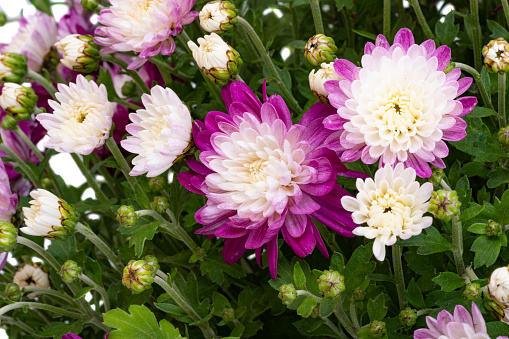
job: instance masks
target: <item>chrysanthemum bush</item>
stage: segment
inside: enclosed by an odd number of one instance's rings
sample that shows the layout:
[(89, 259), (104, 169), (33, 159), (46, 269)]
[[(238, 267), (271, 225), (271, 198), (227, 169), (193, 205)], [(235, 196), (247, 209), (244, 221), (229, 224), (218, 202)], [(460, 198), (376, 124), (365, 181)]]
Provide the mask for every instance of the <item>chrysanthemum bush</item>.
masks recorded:
[[(509, 137), (506, 72), (509, 68), (509, 6), (507, 1), (293, 0), (277, 1), (77, 0), (64, 2), (69, 11), (57, 20), (52, 13), (56, 0), (31, 1), (38, 12), (20, 19), (0, 16), (0, 25), (19, 20), (19, 29), (8, 44), (0, 45), (0, 294), (0, 325), (11, 338), (267, 338), (413, 338), (418, 339), (509, 338)], [(54, 157), (60, 153), (69, 154), (87, 181), (79, 187), (72, 186), (56, 173), (66, 172)]]

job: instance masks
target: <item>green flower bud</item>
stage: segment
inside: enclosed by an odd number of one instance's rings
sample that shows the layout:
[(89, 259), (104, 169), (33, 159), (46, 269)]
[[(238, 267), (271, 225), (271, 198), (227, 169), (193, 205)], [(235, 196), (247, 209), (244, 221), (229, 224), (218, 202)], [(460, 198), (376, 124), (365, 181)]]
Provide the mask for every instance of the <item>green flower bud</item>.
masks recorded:
[(67, 283), (70, 283), (74, 281), (78, 276), (81, 271), (81, 269), (77, 264), (76, 262), (71, 260), (67, 260), (62, 266), (61, 268), (60, 275), (63, 281)]
[(323, 295), (327, 297), (328, 296), (334, 297), (338, 296), (342, 292), (343, 292), (345, 288), (344, 281), (344, 277), (336, 271), (329, 270), (325, 270), (322, 274), (318, 279), (319, 288)]
[(436, 187), (440, 185), (441, 181), (445, 178), (445, 174), (443, 170), (443, 169), (433, 166), (431, 166), (432, 170), (432, 174), (430, 178), (427, 180), (430, 182)]
[(16, 53), (0, 53), (0, 82), (7, 83), (9, 82), (18, 84), (22, 84), (25, 79), (27, 71), (27, 57), (24, 55)]
[(315, 306), (312, 311), (310, 316), (313, 318), (318, 318), (319, 316), (319, 306)]
[(159, 213), (164, 213), (170, 206), (166, 197), (158, 196), (154, 198), (153, 202), (150, 203), (151, 208)]
[(353, 295), (354, 300), (358, 301), (362, 301), (364, 299), (365, 295), (364, 291), (363, 290), (359, 288), (355, 288), (352, 292), (352, 297)]
[(497, 134), (497, 139), (501, 145), (509, 146), (509, 126), (505, 126), (507, 127), (502, 127)]
[(131, 206), (123, 205), (117, 210), (117, 214), (116, 218), (122, 227), (131, 228), (137, 220), (139, 216), (136, 214), (134, 208)]
[(488, 72), (497, 73), (497, 72), (501, 73), (505, 72), (509, 70), (509, 45), (506, 40), (502, 38), (497, 38), (499, 39), (492, 40), (486, 45), (483, 47), (482, 52), (484, 59), (484, 64)]
[(148, 255), (143, 258), (151, 268), (153, 275), (155, 276), (158, 269), (159, 271), (160, 267), (160, 266), (156, 257), (152, 255)]
[(211, 33), (221, 34), (233, 28), (238, 22), (237, 16), (239, 11), (232, 2), (224, 1), (213, 1), (206, 4), (199, 13), (200, 24), (203, 29), (208, 32)]
[(150, 179), (148, 183), (148, 186), (151, 191), (156, 193), (160, 191), (164, 188), (165, 182), (164, 178), (160, 176), (155, 177), (151, 178)]
[(84, 10), (85, 9), (87, 11), (94, 12), (98, 6), (98, 1), (96, 0), (81, 0), (81, 4)]
[(418, 317), (417, 315), (417, 311), (408, 307), (406, 309), (400, 312), (399, 317), (401, 323), (409, 327), (413, 326), (415, 324)]
[(499, 236), (502, 234), (503, 230), (500, 224), (492, 220), (489, 220), (486, 226), (486, 231), (488, 236)]
[(234, 320), (235, 318), (235, 313), (233, 308), (224, 308), (222, 312), (221, 313), (221, 317), (223, 318), (224, 322), (230, 322)]
[(122, 87), (121, 92), (122, 96), (126, 98), (130, 98), (136, 94), (137, 88), (137, 87), (134, 81), (126, 81)]
[(6, 115), (2, 120), (1, 124), (1, 128), (5, 130), (12, 130), (16, 128), (18, 124), (18, 120), (9, 115)]
[(333, 39), (322, 34), (317, 34), (310, 38), (307, 43), (305, 47), (304, 52), (305, 57), (311, 65), (316, 67), (324, 63), (330, 63), (336, 59), (336, 53), (338, 49)]
[(8, 252), (12, 251), (13, 247), (17, 242), (17, 237), (18, 231), (16, 227), (11, 223), (6, 221), (0, 220), (0, 252)]
[(0, 106), (11, 116), (17, 120), (29, 120), (36, 106), (38, 97), (37, 96), (32, 88), (23, 86), (11, 82), (5, 83), (0, 96)]
[(384, 322), (376, 320), (369, 324), (369, 329), (371, 333), (374, 338), (380, 338), (386, 333), (387, 333), (386, 325)]
[(21, 294), (20, 287), (15, 283), (10, 283), (5, 286), (5, 294), (6, 296), (10, 301), (17, 302), (21, 300)]
[(432, 195), (429, 206), (428, 211), (433, 214), (435, 218), (444, 220), (448, 221), (454, 216), (459, 213), (461, 204), (458, 200), (457, 191), (452, 191), (441, 190), (432, 192)]
[(153, 266), (149, 264), (144, 260), (131, 260), (128, 264), (124, 269), (123, 274), (122, 283), (135, 294), (143, 292), (145, 290), (150, 288), (154, 280), (155, 274), (153, 274)]
[(296, 289), (295, 288), (293, 284), (284, 284), (280, 286), (279, 291), (278, 297), (282, 300), (283, 304), (288, 305), (289, 305), (296, 299), (297, 295)]
[(0, 11), (0, 27), (3, 27), (8, 21), (8, 19), (6, 15), (3, 11)]
[(450, 62), (446, 69), (444, 71), (445, 75), (446, 74), (455, 69), (456, 67), (454, 62)]
[(505, 311), (509, 306), (509, 304), (503, 303), (491, 298), (488, 294), (489, 293), (484, 293), (484, 305), (487, 310), (496, 318), (500, 320), (504, 319), (505, 315)]
[(72, 70), (84, 73), (90, 73), (95, 71), (98, 69), (101, 58), (98, 45), (94, 43), (92, 36), (81, 35), (77, 34), (73, 34), (65, 37), (55, 44), (55, 46), (59, 51), (63, 53), (63, 57), (60, 61), (63, 65)]
[(471, 300), (473, 300), (481, 296), (482, 294), (480, 284), (476, 283), (468, 283), (463, 294), (464, 299)]
[(56, 48), (52, 47), (50, 50), (50, 52), (46, 55), (44, 59), (42, 68), (46, 68), (47, 69), (49, 73), (51, 73), (55, 71), (57, 66), (60, 62), (60, 57), (58, 52)]

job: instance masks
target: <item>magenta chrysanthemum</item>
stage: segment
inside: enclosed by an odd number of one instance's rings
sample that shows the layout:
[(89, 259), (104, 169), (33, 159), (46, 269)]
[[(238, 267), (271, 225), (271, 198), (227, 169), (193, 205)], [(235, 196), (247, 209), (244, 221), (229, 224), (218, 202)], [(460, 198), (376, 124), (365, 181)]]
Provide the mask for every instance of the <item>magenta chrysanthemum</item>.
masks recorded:
[(396, 35), (392, 47), (383, 35), (378, 36), (375, 43), (367, 43), (360, 68), (345, 59), (337, 60), (334, 64), (334, 69), (344, 80), (338, 81), (332, 80), (327, 82), (325, 87), (329, 94), (328, 100), (337, 110), (337, 114), (324, 119), (325, 128), (337, 131), (336, 137), (328, 146), (336, 150), (341, 156), (341, 161), (350, 162), (360, 159), (368, 165), (380, 160), (379, 165), (402, 163), (415, 169), (420, 177), (429, 177), (431, 173), (430, 163), (439, 168), (446, 168), (442, 159), (448, 155), (448, 148), (444, 141), (458, 141), (466, 136), (466, 123), (461, 117), (469, 113), (477, 103), (476, 97), (458, 97), (468, 89), (472, 82), (471, 78), (459, 78), (461, 73), (460, 68), (444, 73), (452, 55), (448, 46), (436, 48), (433, 40), (428, 40), (419, 45), (415, 44), (413, 36), (410, 30), (403, 28)]
[(193, 132), (195, 143), (201, 151), (200, 157), (201, 163), (195, 160), (187, 160), (191, 171), (180, 173), (178, 178), (187, 189), (207, 196), (209, 202), (195, 214), (196, 220), (205, 226), (195, 233), (226, 238), (223, 250), (223, 256), (226, 262), (231, 264), (237, 261), (247, 249), (256, 249), (257, 263), (261, 263), (262, 247), (266, 245), (269, 266), (272, 277), (276, 277), (277, 269), (278, 235), (280, 231), (284, 239), (299, 257), (308, 256), (317, 245), (323, 255), (328, 256), (324, 243), (311, 217), (319, 221), (341, 235), (350, 237), (356, 225), (352, 222), (351, 214), (342, 208), (340, 200), (346, 193), (336, 182), (338, 175), (353, 177), (366, 177), (361, 173), (346, 169), (335, 152), (323, 146), (334, 132), (323, 128), (323, 119), (336, 112), (331, 106), (320, 103), (315, 104), (303, 117), (299, 124), (292, 124), (290, 112), (282, 98), (277, 95), (267, 97), (264, 86), (264, 103), (260, 102), (248, 86), (241, 82), (233, 82), (222, 88), (222, 94), (229, 114), (218, 112), (209, 112), (204, 122), (196, 122)]
[(128, 69), (135, 69), (144, 64), (147, 60), (159, 54), (168, 55), (172, 54), (175, 49), (175, 44), (173, 37), (181, 33), (184, 25), (188, 24), (198, 17), (198, 12), (190, 11), (196, 0), (110, 0), (111, 7), (102, 8), (98, 21), (104, 25), (95, 30), (95, 42), (106, 47), (102, 49), (100, 53), (128, 52), (133, 51), (139, 56), (129, 65)]

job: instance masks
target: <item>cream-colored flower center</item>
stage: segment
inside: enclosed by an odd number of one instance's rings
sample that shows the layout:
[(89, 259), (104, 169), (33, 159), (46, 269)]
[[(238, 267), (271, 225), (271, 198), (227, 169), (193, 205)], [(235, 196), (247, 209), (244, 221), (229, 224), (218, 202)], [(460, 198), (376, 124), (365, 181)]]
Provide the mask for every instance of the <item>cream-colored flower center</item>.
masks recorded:
[(73, 108), (72, 115), (72, 119), (73, 119), (79, 123), (83, 123), (86, 119), (89, 112), (90, 107), (91, 106), (87, 104), (82, 102), (76, 102)]
[(136, 4), (138, 9), (141, 11), (147, 11), (151, 8), (150, 7), (154, 5), (154, 3), (159, 4), (162, 2), (159, 0), (138, 0), (137, 4)]
[(379, 126), (383, 126), (394, 135), (396, 136), (400, 134), (415, 134), (416, 123), (420, 118), (421, 114), (422, 104), (419, 102), (412, 101), (410, 96), (411, 94), (409, 90), (403, 90), (399, 89), (391, 89), (387, 95), (386, 103), (381, 105), (378, 111), (375, 112), (374, 117), (379, 124)]
[(405, 221), (409, 216), (411, 212), (411, 207), (407, 205), (402, 196), (397, 192), (392, 189), (385, 190), (385, 194), (382, 190), (378, 189), (374, 191), (369, 192), (370, 196), (371, 204), (369, 208), (368, 217), (373, 223), (372, 227), (385, 228), (393, 228), (396, 226), (400, 226), (404, 229)]
[(268, 174), (267, 174), (266, 170), (268, 163), (269, 162), (262, 159), (258, 159), (253, 162), (250, 164), (247, 163), (243, 166), (248, 167), (249, 171), (249, 178), (251, 183), (255, 183), (258, 182), (263, 181), (267, 178)]

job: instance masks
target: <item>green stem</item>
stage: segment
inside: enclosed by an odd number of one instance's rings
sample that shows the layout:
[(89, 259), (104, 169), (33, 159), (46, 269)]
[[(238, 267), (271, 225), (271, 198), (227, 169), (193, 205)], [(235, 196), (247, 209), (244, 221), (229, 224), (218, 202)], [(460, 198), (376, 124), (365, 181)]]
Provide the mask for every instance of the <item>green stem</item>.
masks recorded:
[(38, 254), (45, 260), (49, 263), (52, 268), (57, 272), (59, 272), (61, 267), (55, 259), (49, 254), (50, 253), (33, 241), (23, 237), (18, 236), (17, 243), (28, 247), (35, 251)]
[(35, 174), (30, 167), (28, 167), (22, 159), (12, 150), (4, 144), (0, 144), (0, 149), (4, 151), (8, 156), (10, 158), (23, 170), (35, 187), (41, 187), (41, 183), (39, 179)]
[(335, 308), (334, 313), (337, 318), (345, 330), (354, 338), (356, 338), (356, 335), (358, 331), (358, 328), (355, 328), (343, 308), (342, 303), (342, 299), (340, 296), (338, 303)]
[(238, 19), (239, 26), (247, 33), (263, 60), (271, 75), (275, 81), (285, 101), (290, 107), (293, 113), (300, 116), (303, 112), (303, 111), (296, 99), (293, 96), (288, 88), (284, 85), (280, 76), (268, 52), (257, 34), (251, 25), (243, 18), (239, 16)]
[(401, 256), (402, 256), (402, 249), (400, 245), (394, 244), (392, 247), (392, 256), (394, 272), (394, 276), (398, 297), (399, 302), (400, 310), (404, 310), (407, 305), (407, 302), (404, 296), (405, 288), (404, 276), (403, 272)]
[(350, 304), (350, 316), (354, 327), (359, 328), (360, 328), (360, 326), (357, 315), (355, 301), (352, 296)]
[(507, 24), (508, 26), (509, 24), (509, 5), (508, 0), (502, 0), (503, 9)]
[(421, 25), (427, 38), (430, 39), (434, 39), (434, 36), (428, 24), (420, 6), (419, 1), (420, 0), (408, 0), (409, 2), (412, 6), (413, 7), (419, 22)]
[(85, 177), (87, 181), (90, 186), (94, 191), (97, 197), (102, 203), (107, 204), (109, 199), (106, 196), (97, 183), (96, 179), (93, 176), (83, 162), (79, 155), (75, 154), (76, 153), (71, 153), (71, 156), (79, 168), (82, 173)]
[(22, 288), (23, 291), (30, 292), (34, 292), (51, 295), (66, 301), (68, 303), (66, 304), (71, 304), (75, 302), (70, 296), (61, 292), (51, 289), (33, 286), (26, 286)]
[(154, 282), (164, 289), (165, 291), (190, 318), (195, 322), (201, 323), (198, 325), (204, 334), (205, 338), (209, 339), (218, 338), (214, 332), (210, 327), (208, 321), (204, 321), (188, 303), (184, 296), (183, 296), (175, 285), (171, 286), (163, 279), (160, 277), (160, 273), (155, 277)]
[(482, 66), (481, 61), (482, 50), (481, 43), (481, 38), (479, 16), (479, 9), (478, 0), (470, 0), (471, 24), (472, 35), (472, 39), (474, 55), (474, 64), (476, 70), (480, 70)]
[(120, 167), (121, 170), (128, 181), (132, 189), (134, 190), (138, 204), (144, 208), (149, 208), (149, 201), (147, 196), (139, 183), (137, 179), (129, 174), (131, 170), (130, 166), (129, 166), (113, 138), (112, 137), (106, 140), (106, 145), (114, 157)]
[(83, 281), (85, 283), (90, 286), (100, 294), (103, 300), (104, 306), (104, 313), (108, 312), (110, 309), (110, 304), (106, 290), (101, 286), (96, 283), (91, 279), (85, 275), (80, 273), (79, 278), (79, 279)]
[(417, 312), (417, 316), (426, 315), (431, 313), (436, 310), (438, 309), (432, 308), (425, 308), (427, 309), (418, 310)]
[(324, 30), (320, 7), (319, 0), (310, 0), (311, 9), (314, 23), (315, 27), (316, 34), (324, 34)]
[(344, 339), (348, 339), (348, 337), (344, 334), (345, 333), (341, 330), (333, 323), (327, 318), (323, 317), (321, 318), (324, 322), (339, 338)]
[(464, 276), (466, 271), (465, 266), (462, 255), (463, 253), (463, 240), (462, 227), (462, 223), (459, 219), (459, 213), (454, 215), (452, 219), (452, 250), (457, 271), (459, 276)]
[(1, 316), (0, 318), (0, 322), (10, 324), (18, 327), (22, 330), (37, 338), (43, 338), (35, 334), (35, 330), (30, 327), (23, 322), (10, 317), (5, 316)]
[(507, 73), (503, 72), (502, 73), (498, 73), (498, 110), (499, 128), (503, 128), (507, 126), (506, 111), (505, 98), (506, 100), (506, 74)]
[(391, 0), (384, 0), (383, 15), (383, 33), (386, 38), (389, 39), (391, 31)]
[(465, 64), (459, 63), (455, 63), (455, 66), (463, 71), (467, 72), (472, 75), (479, 89), (482, 98), (485, 105), (489, 108), (493, 110), (494, 110), (494, 107), (489, 96), (483, 81), (482, 82), (482, 77), (480, 73), (476, 70), (470, 66)]
[(90, 241), (104, 254), (113, 265), (115, 269), (119, 272), (123, 271), (124, 266), (115, 254), (105, 242), (101, 239), (89, 228), (81, 223), (77, 222), (75, 228), (76, 226), (76, 231), (80, 233), (86, 237)]
[(42, 75), (29, 69), (27, 73), (27, 76), (34, 82), (36, 82), (43, 86), (53, 98), (55, 98), (55, 94), (57, 91), (50, 80), (49, 80)]
[[(116, 186), (116, 182), (113, 178), (109, 173), (107, 169), (103, 166), (99, 166), (99, 172), (104, 178), (106, 183), (110, 189), (116, 196), (117, 198), (121, 197), (120, 193)], [(98, 156), (95, 152), (92, 152), (92, 158), (94, 163), (94, 167), (97, 164), (101, 162), (101, 161)]]
[(118, 104), (125, 106), (131, 109), (136, 111), (140, 109), (142, 109), (143, 108), (135, 104), (130, 103), (120, 98), (115, 98), (113, 101)]
[[(156, 58), (152, 58), (148, 60), (153, 64), (157, 65), (163, 76), (164, 78), (163, 71), (164, 71), (170, 74), (172, 74), (176, 76), (185, 80), (191, 80), (194, 78), (181, 72), (176, 69), (171, 67), (164, 59)], [(170, 80), (172, 80), (171, 77)]]
[(56, 313), (65, 316), (85, 321), (88, 320), (88, 316), (84, 314), (69, 311), (50, 305), (45, 304), (38, 302), (15, 302), (17, 303), (10, 304), (0, 308), (0, 316), (12, 310), (26, 307), (29, 308), (45, 310), (49, 312)]
[(111, 62), (123, 68), (126, 72), (133, 80), (144, 93), (150, 93), (150, 89), (135, 70), (127, 70), (128, 64), (114, 55), (112, 54), (103, 54), (102, 56), (102, 60)]

